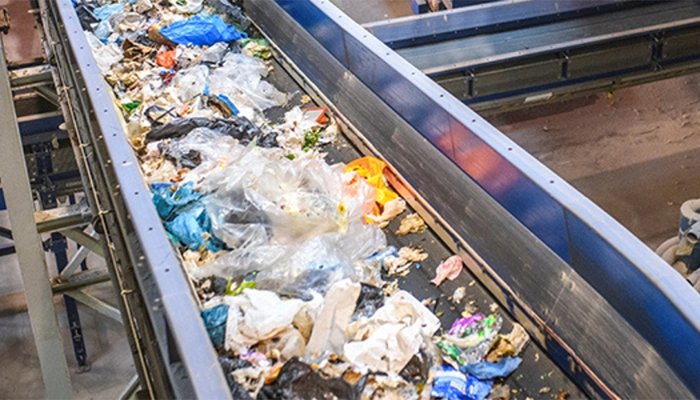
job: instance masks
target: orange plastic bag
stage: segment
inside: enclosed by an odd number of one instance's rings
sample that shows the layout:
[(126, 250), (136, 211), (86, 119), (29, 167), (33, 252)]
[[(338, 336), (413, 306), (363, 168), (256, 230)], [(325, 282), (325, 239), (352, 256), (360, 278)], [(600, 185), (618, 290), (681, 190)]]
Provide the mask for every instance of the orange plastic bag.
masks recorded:
[(377, 193), (375, 206), (373, 212), (377, 216), (381, 214), (381, 209), (387, 203), (398, 198), (398, 194), (386, 187), (383, 176), (383, 171), (386, 165), (383, 161), (370, 156), (366, 156), (351, 162), (347, 165), (346, 172), (355, 172), (362, 177), (371, 185), (376, 189)]
[(171, 69), (175, 67), (175, 63), (176, 51), (174, 50), (166, 51), (162, 51), (162, 50), (157, 52), (156, 59), (156, 64), (162, 67), (166, 68)]

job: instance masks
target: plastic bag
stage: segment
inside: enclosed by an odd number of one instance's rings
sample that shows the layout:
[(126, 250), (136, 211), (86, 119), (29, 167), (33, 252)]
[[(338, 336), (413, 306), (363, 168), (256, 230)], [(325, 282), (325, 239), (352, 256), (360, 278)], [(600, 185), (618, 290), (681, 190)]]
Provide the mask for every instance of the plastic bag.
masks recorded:
[(217, 252), (223, 249), (223, 243), (216, 238), (211, 232), (211, 223), (209, 217), (203, 204), (199, 203), (195, 203), (181, 211), (171, 220), (164, 223), (166, 230), (180, 242), (192, 250), (198, 251), (203, 247), (212, 252)]
[(200, 65), (183, 70), (176, 74), (172, 81), (171, 90), (173, 90), (176, 97), (182, 103), (186, 102), (202, 94), (205, 88), (209, 74), (209, 68), (204, 65)]
[(224, 341), (226, 324), (229, 307), (226, 305), (218, 305), (218, 306), (201, 311), (201, 316), (211, 340), (214, 345), (222, 345)]
[(202, 57), (202, 62), (205, 62), (214, 64), (218, 64), (221, 60), (227, 48), (227, 44), (220, 42), (211, 46), (204, 50)]
[(361, 291), (356, 303), (355, 309), (352, 318), (353, 321), (361, 318), (369, 318), (376, 313), (376, 311), (384, 305), (384, 298), (385, 296), (383, 290), (379, 287), (374, 286), (363, 283), (361, 285)]
[(472, 376), (465, 375), (449, 366), (445, 365), (442, 370), (437, 373), (433, 382), (433, 386), (431, 396), (437, 398), (448, 400), (482, 400), (486, 398), (490, 392), (493, 385), (493, 381), (481, 381)]
[(264, 290), (246, 289), (238, 296), (225, 296), (222, 301), (229, 306), (229, 311), (226, 329), (225, 348), (232, 351), (238, 355), (246, 354), (250, 347), (262, 341), (274, 338), (279, 334), (291, 328), (295, 316), (301, 308), (303, 303), (299, 299), (281, 300), (276, 293)]
[(213, 7), (220, 14), (225, 15), (226, 21), (227, 22), (240, 26), (243, 31), (247, 30), (250, 25), (249, 19), (244, 16), (241, 9), (242, 0), (206, 0), (207, 3)]
[(169, 138), (178, 138), (186, 135), (198, 128), (206, 128), (216, 132), (221, 135), (226, 135), (240, 141), (242, 145), (247, 145), (252, 141), (257, 139), (257, 144), (261, 147), (278, 147), (274, 134), (265, 135), (260, 129), (246, 118), (241, 116), (236, 116), (225, 120), (221, 119), (211, 120), (204, 118), (186, 118), (178, 119), (166, 125), (155, 127), (146, 135), (145, 140), (147, 142)]
[(223, 58), (221, 67), (212, 71), (210, 81), (218, 83), (210, 88), (213, 95), (224, 94), (240, 109), (243, 115), (252, 118), (255, 110), (265, 110), (272, 107), (280, 106), (286, 102), (287, 96), (272, 85), (262, 79), (267, 76), (268, 68), (263, 61), (240, 54), (228, 53)]
[(281, 151), (249, 149), (224, 168), (211, 172), (200, 186), (204, 193), (215, 192), (205, 200), (212, 219), (213, 231), (235, 250), (192, 273), (228, 276), (242, 275), (258, 270), (257, 280), (259, 287), (302, 298), (309, 298), (313, 291), (323, 293), (333, 283), (344, 278), (357, 279), (355, 263), (368, 257), (387, 244), (383, 232), (375, 226), (363, 224), (362, 206), (367, 200), (366, 196), (346, 196), (343, 180), (344, 174), (339, 166), (333, 167), (320, 160), (287, 160)]
[(116, 3), (114, 4), (108, 4), (101, 7), (96, 8), (92, 13), (96, 19), (101, 20), (99, 21), (105, 20), (112, 16), (112, 15), (121, 11), (124, 9), (124, 4), (120, 3)]
[(109, 73), (113, 65), (117, 63), (123, 59), (123, 53), (121, 47), (115, 43), (111, 42), (105, 45), (99, 39), (99, 38), (90, 32), (85, 32), (88, 42), (92, 48), (93, 54), (101, 73), (105, 74)]
[(189, 204), (194, 202), (200, 199), (200, 194), (194, 190), (194, 186), (191, 182), (180, 186), (174, 193), (171, 189), (173, 185), (172, 183), (155, 183), (151, 185), (152, 193), (151, 197), (159, 216), (164, 220), (169, 220), (177, 213)]
[(425, 340), (433, 335), (440, 328), (440, 323), (436, 316), (431, 312), (409, 293), (404, 291), (399, 291), (388, 298), (385, 305), (381, 308), (368, 320), (361, 320), (349, 325), (345, 332), (352, 340), (344, 345), (344, 355), (352, 364), (376, 371), (389, 372), (397, 374), (403, 370), (410, 360), (421, 348)]
[(92, 31), (92, 24), (99, 22), (99, 18), (98, 20), (93, 13), (94, 11), (94, 4), (79, 4), (75, 6), (76, 15), (77, 14), (81, 24), (82, 29), (85, 31)]
[(480, 380), (487, 380), (497, 378), (503, 378), (509, 375), (521, 364), (522, 360), (520, 357), (503, 357), (498, 362), (494, 363), (484, 361), (478, 363), (470, 364), (460, 367), (460, 372), (467, 374), (467, 373), (475, 377)]
[(221, 18), (217, 15), (209, 17), (203, 17), (198, 15), (191, 18), (175, 22), (168, 26), (161, 28), (159, 32), (163, 36), (174, 43), (186, 45), (192, 44), (200, 46), (210, 46), (218, 42), (228, 42), (241, 39), (243, 35), (237, 31), (235, 27), (225, 24)]
[(219, 357), (219, 362), (226, 378), (227, 383), (231, 392), (231, 398), (239, 400), (253, 400), (250, 396), (245, 388), (239, 384), (233, 376), (232, 373), (237, 370), (251, 367), (250, 362), (236, 358)]
[(345, 329), (353, 314), (357, 300), (361, 291), (361, 285), (346, 279), (337, 282), (331, 286), (326, 297), (323, 305), (317, 317), (309, 340), (307, 346), (307, 350), (310, 359), (314, 359), (328, 352), (332, 354), (342, 354), (343, 346), (345, 342)]
[(356, 393), (356, 391), (351, 385), (341, 378), (324, 379), (308, 365), (300, 361), (296, 357), (285, 363), (281, 369), (274, 383), (263, 387), (257, 398), (261, 400), (306, 400), (329, 399), (354, 399), (359, 397)]

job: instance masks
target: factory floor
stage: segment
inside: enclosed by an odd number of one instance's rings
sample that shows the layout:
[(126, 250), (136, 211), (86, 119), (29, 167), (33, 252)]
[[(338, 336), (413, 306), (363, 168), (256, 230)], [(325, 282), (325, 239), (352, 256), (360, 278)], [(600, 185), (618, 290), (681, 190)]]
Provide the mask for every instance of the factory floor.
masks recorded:
[[(605, 93), (486, 117), (497, 127), (618, 220), (652, 248), (675, 233), (680, 202), (700, 195), (700, 180), (694, 179), (698, 164), (693, 162), (700, 152), (700, 74), (682, 77), (621, 90), (608, 97)], [(5, 256), (0, 258), (0, 356), (3, 362), (0, 372), (0, 398), (43, 398), (52, 396), (44, 391), (28, 315), (23, 305), (22, 285), (16, 256)], [(55, 303), (76, 398), (93, 399), (116, 398), (135, 372), (122, 325), (80, 305), (80, 316), (92, 370), (79, 374), (72, 349), (61, 297), (56, 297)], [(333, 0), (359, 22), (410, 15), (410, 0)], [(103, 284), (92, 289), (92, 293), (114, 303), (111, 285)], [(34, 57), (36, 48), (15, 43), (7, 51), (23, 52)], [(16, 7), (20, 0), (0, 0), (0, 7)], [(10, 227), (4, 210), (0, 215), (0, 226)], [(89, 265), (96, 268), (101, 260), (90, 258)], [(14, 14), (13, 22), (27, 17)], [(49, 271), (56, 271), (49, 256)], [(16, 25), (27, 30), (27, 24)]]

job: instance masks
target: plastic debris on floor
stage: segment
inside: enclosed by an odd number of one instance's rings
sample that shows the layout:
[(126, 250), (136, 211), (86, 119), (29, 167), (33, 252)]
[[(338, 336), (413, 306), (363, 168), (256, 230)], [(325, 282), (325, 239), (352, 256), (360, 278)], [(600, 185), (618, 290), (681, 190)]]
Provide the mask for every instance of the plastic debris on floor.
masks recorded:
[[(341, 130), (328, 108), (312, 106), (310, 97), (302, 95), (301, 106), (291, 106), (295, 93), (284, 93), (267, 81), (273, 53), (264, 39), (244, 30), (250, 25), (239, 7), (241, 1), (209, 0), (170, 0), (76, 1), (76, 9), (98, 66), (113, 91), (116, 108), (121, 110), (126, 124), (126, 135), (138, 158), (155, 207), (202, 303), (201, 317), (216, 350), (234, 399), (413, 399), (433, 397), (448, 399), (485, 399), (494, 385), (494, 379), (508, 375), (521, 363), (518, 357), (529, 337), (519, 325), (508, 335), (500, 335), (501, 316), (475, 313), (456, 320), (448, 332), (442, 332), (438, 316), (389, 277), (402, 277), (430, 257), (419, 247), (388, 247), (384, 227), (406, 210), (406, 202), (388, 186), (386, 164), (377, 158), (363, 157), (346, 164), (329, 165), (324, 159), (323, 146), (334, 141)], [(439, 265), (434, 285), (456, 278), (462, 271), (462, 260), (454, 255)], [(401, 220), (397, 235), (421, 233), (428, 226), (416, 213)], [(285, 111), (282, 121), (269, 121), (266, 112), (281, 108)], [(464, 286), (452, 296), (458, 304), (466, 294)]]

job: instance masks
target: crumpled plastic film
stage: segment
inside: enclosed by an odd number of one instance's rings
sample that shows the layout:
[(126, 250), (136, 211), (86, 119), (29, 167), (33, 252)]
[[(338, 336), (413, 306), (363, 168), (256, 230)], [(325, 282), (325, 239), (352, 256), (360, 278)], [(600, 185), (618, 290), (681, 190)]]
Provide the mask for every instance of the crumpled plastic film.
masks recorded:
[(346, 278), (356, 279), (354, 264), (370, 256), (387, 243), (384, 235), (378, 227), (362, 222), (362, 206), (368, 200), (361, 196), (347, 197), (344, 192), (343, 171), (338, 166), (333, 167), (320, 160), (287, 160), (280, 151), (251, 149), (226, 167), (212, 172), (200, 186), (204, 193), (214, 192), (206, 200), (214, 232), (234, 250), (209, 264), (191, 272), (197, 276), (217, 275), (234, 276), (259, 271), (256, 280), (261, 288), (275, 290), (281, 293), (309, 298), (311, 289), (322, 293), (334, 282)]

